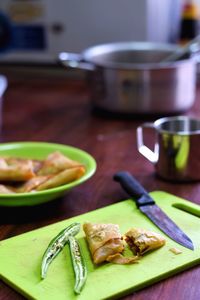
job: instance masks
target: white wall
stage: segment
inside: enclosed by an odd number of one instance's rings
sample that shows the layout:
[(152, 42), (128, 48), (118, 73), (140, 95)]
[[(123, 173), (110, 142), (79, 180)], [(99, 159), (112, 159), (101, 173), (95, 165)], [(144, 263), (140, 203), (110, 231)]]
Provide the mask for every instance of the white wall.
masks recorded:
[(65, 14), (67, 26), (66, 45), (68, 51), (79, 51), (91, 45), (115, 41), (124, 41), (128, 40), (139, 41), (151, 41), (166, 42), (173, 41), (173, 37), (176, 32), (177, 17), (179, 19), (180, 3), (181, 0), (100, 0), (68, 0), (66, 7), (66, 11), (61, 11), (60, 14)]
[(176, 42), (178, 36), (179, 30), (180, 21), (182, 6), (182, 0), (147, 0), (147, 22), (148, 40), (152, 41), (161, 42)]
[[(173, 42), (178, 30), (177, 22), (180, 18), (181, 0), (55, 0), (43, 0), (39, 1), (29, 0), (27, 4), (35, 5), (41, 14), (34, 19), (30, 13), (30, 19), (27, 18), (29, 14), (24, 12), (24, 1), (0, 0), (0, 11), (7, 13), (12, 19), (12, 14), (10, 10), (11, 5), (15, 5), (17, 12), (20, 4), (27, 21), (20, 20), (19, 23), (23, 21), (25, 25), (36, 24), (43, 25), (47, 34), (47, 48), (39, 51), (21, 50), (8, 52), (1, 55), (0, 60), (33, 61), (50, 61), (56, 57), (59, 52), (63, 51), (79, 53), (88, 47), (98, 44), (123, 41), (145, 41), (168, 42)], [(54, 24), (60, 23), (63, 29), (60, 33), (55, 33), (52, 29)]]

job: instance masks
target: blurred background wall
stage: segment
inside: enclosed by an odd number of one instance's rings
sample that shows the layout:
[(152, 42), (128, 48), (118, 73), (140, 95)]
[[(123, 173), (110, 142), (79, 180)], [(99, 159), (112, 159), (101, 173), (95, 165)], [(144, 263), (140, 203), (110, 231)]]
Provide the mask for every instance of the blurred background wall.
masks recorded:
[(47, 63), (55, 61), (58, 53), (62, 51), (75, 52), (79, 52), (92, 45), (117, 41), (139, 41), (176, 42), (179, 28), (181, 8), (184, 0), (95, 0), (24, 0), (0, 0), (0, 62), (36, 62)]

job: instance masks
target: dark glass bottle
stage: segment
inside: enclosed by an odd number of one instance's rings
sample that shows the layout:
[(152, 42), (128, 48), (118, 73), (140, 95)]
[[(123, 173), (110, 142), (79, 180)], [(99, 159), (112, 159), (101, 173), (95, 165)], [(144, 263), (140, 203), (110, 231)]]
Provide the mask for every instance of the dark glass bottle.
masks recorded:
[(187, 43), (194, 38), (199, 34), (199, 8), (197, 4), (194, 4), (196, 3), (192, 1), (191, 3), (189, 2), (184, 5), (183, 8), (180, 25), (179, 44), (183, 45)]

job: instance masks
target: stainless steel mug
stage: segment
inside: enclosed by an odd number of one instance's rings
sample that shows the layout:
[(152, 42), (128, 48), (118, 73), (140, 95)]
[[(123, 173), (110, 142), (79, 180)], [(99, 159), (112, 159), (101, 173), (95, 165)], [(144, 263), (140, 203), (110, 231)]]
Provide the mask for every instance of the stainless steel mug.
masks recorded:
[[(155, 165), (155, 168), (158, 175), (164, 179), (169, 180), (182, 182), (191, 181), (196, 181), (200, 180), (200, 119), (197, 119), (186, 116), (176, 116), (172, 117), (167, 117), (161, 118), (152, 123), (145, 123), (137, 128), (137, 147), (139, 152)], [(154, 150), (152, 150), (144, 143), (146, 128), (152, 128), (155, 130), (156, 134), (154, 146)]]

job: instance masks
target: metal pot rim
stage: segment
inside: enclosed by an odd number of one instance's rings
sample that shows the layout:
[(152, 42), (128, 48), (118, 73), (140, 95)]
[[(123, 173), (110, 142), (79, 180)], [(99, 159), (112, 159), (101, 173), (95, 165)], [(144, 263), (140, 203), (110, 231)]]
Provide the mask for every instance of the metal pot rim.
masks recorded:
[(131, 63), (105, 62), (101, 62), (94, 58), (97, 57), (95, 56), (111, 53), (118, 51), (132, 50), (135, 51), (146, 51), (150, 50), (161, 51), (174, 51), (182, 48), (176, 45), (163, 43), (147, 42), (113, 42), (115, 43), (102, 44), (93, 46), (84, 50), (81, 55), (83, 61), (90, 63), (98, 67), (108, 68), (113, 69), (133, 69), (144, 70), (157, 69), (176, 68), (180, 65), (186, 63), (192, 63), (190, 62), (196, 63), (194, 59), (190, 58), (172, 62), (148, 63)]

